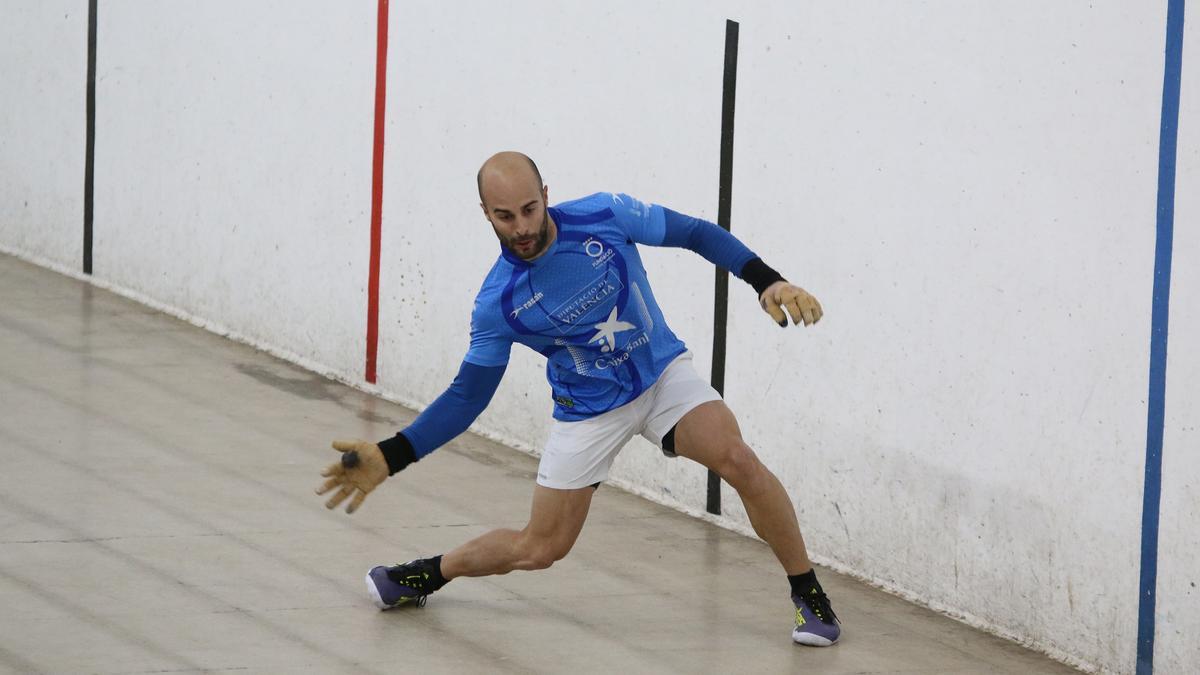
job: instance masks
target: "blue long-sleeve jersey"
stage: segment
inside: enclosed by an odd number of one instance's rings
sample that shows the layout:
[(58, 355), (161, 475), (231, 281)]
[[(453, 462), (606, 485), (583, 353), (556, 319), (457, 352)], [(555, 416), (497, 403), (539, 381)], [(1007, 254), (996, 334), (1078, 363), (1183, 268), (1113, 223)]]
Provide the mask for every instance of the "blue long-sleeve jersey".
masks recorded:
[(455, 382), (403, 432), (417, 460), (464, 431), (484, 409), (498, 386), (514, 343), (522, 344), (544, 355), (556, 420), (574, 421), (598, 415), (628, 403), (652, 385), (671, 361), (687, 347), (667, 326), (650, 287), (636, 244), (685, 247), (740, 276), (746, 264), (757, 256), (722, 227), (620, 194), (599, 193), (548, 208), (548, 213), (557, 228), (557, 238), (539, 258), (527, 262), (504, 247), (477, 295), (472, 316), (470, 346)]

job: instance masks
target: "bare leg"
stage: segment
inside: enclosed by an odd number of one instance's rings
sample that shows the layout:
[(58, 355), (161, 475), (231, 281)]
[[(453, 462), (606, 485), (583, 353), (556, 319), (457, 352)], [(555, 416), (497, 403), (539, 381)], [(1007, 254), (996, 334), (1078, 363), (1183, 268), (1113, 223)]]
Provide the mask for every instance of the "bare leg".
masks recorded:
[(447, 580), (462, 576), (472, 577), (505, 574), (514, 570), (532, 570), (548, 568), (568, 553), (583, 527), (594, 491), (592, 487), (569, 490), (550, 489), (537, 484), (534, 491), (529, 523), (523, 530), (499, 529), (488, 532), (443, 555), (441, 563), (442, 574)]
[(777, 477), (761, 463), (752, 450), (744, 443), (735, 417), (723, 401), (713, 401), (701, 405), (688, 412), (676, 426), (676, 451), (678, 455), (694, 460), (716, 472), (738, 492), (755, 531), (772, 549), (788, 575), (804, 574), (812, 569), (790, 497)]

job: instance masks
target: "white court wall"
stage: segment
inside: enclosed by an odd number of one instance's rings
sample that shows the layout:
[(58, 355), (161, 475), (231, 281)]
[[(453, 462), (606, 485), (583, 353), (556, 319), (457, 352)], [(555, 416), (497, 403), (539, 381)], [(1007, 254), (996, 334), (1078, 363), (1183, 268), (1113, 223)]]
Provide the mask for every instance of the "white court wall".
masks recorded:
[(0, 13), (0, 129), (0, 247), (48, 264), (78, 268), (82, 265), (83, 197), (85, 154), (85, 105), (87, 66), (87, 3), (76, 0), (60, 0), (43, 2), (8, 2)]
[(214, 327), (293, 355), (307, 365), (353, 377), (362, 376), (368, 253), (375, 48), (374, 5), (366, 2), (339, 4), (315, 1), (164, 3), (132, 1), (102, 3), (99, 16), (97, 147), (95, 276), (212, 323)]
[[(554, 201), (602, 190), (621, 191), (715, 220), (724, 20), (741, 23), (733, 213), (733, 230), (782, 272), (820, 297), (828, 315), (817, 328), (780, 330), (766, 321), (745, 284), (732, 279), (726, 396), (748, 439), (792, 493), (815, 559), (1080, 665), (1108, 672), (1133, 672), (1165, 3), (852, 3), (718, 2), (576, 5), (525, 0), (500, 7), (487, 3), (393, 2), (391, 6), (378, 389), (390, 397), (424, 407), (447, 385), (465, 351), (471, 301), (498, 247), (479, 211), (472, 176), (483, 158), (498, 149), (523, 149), (538, 160)], [(97, 280), (361, 386), (366, 298), (376, 3), (102, 2), (100, 20), (95, 258)], [(1185, 64), (1164, 478), (1157, 651), (1159, 672), (1184, 672), (1196, 659), (1196, 522), (1198, 364), (1188, 348), (1199, 336), (1195, 194), (1200, 131), (1190, 130), (1200, 81)], [(81, 206), (48, 219), (65, 234), (51, 235), (14, 201), (25, 193), (81, 205), (83, 121), (62, 131), (63, 158), (30, 144), (18, 160), (3, 157), (0, 247), (61, 264), (78, 261)], [(643, 256), (666, 316), (707, 374), (711, 360), (711, 268), (690, 253), (652, 249)], [(475, 429), (535, 453), (548, 432), (550, 404), (540, 357), (518, 347), (500, 392)], [(34, 75), (9, 76), (8, 60), (27, 58), (37, 35), (59, 32), (52, 11), (4, 8), (32, 26), (4, 45), (3, 97), (40, 106), (83, 106), (82, 52), (66, 50), (36, 67), (57, 74), (43, 93)], [(704, 472), (638, 440), (619, 459), (612, 482), (695, 513), (704, 505)], [(54, 115), (4, 112), (1, 139), (51, 131)], [(748, 531), (745, 513), (727, 488), (722, 525)], [(49, 164), (44, 179), (27, 185), (8, 175)]]
[[(996, 4), (874, 4), (870, 22), (847, 4), (806, 13), (789, 22), (746, 19), (742, 28), (764, 46), (745, 54), (737, 176), (763, 196), (735, 201), (737, 222), (777, 222), (780, 214), (797, 214), (793, 224), (770, 227), (776, 238), (803, 242), (803, 276), (828, 307), (828, 320), (804, 339), (781, 335), (765, 346), (746, 334), (730, 357), (730, 401), (761, 412), (743, 424), (796, 495), (802, 522), (818, 556), (1010, 635), (1039, 635), (1042, 648), (1105, 666), (1131, 668), (1136, 627), (1139, 524), (1145, 433), (1145, 408), (1164, 12), (1131, 4), (1027, 3)], [(745, 304), (732, 308), (733, 326), (752, 321), (756, 308)], [(1137, 320), (1114, 320), (1113, 305)], [(798, 86), (780, 87), (786, 72)]]

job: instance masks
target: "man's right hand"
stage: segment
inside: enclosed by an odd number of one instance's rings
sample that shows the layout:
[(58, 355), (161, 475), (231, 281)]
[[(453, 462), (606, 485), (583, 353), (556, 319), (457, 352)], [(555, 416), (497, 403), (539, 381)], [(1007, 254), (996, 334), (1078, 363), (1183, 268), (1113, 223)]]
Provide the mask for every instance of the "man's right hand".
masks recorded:
[(332, 444), (333, 449), (343, 454), (339, 461), (332, 464), (322, 471), (321, 475), (328, 478), (316, 492), (320, 496), (335, 488), (340, 488), (326, 503), (327, 508), (332, 509), (348, 498), (352, 498), (346, 509), (346, 513), (352, 513), (359, 508), (369, 493), (389, 476), (389, 469), (383, 454), (378, 445), (364, 441), (353, 441), (335, 440)]

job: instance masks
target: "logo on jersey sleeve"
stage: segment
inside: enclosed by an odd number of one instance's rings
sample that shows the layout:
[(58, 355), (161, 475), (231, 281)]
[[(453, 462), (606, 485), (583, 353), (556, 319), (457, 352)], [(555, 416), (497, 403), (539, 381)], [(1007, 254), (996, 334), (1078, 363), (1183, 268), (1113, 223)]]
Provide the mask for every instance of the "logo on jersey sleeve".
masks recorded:
[(644, 218), (648, 212), (648, 207), (644, 203), (637, 199), (627, 195), (624, 196), (631, 202), (627, 205), (625, 200), (621, 196), (615, 193), (611, 195), (613, 202), (626, 207), (630, 214), (638, 218)]

